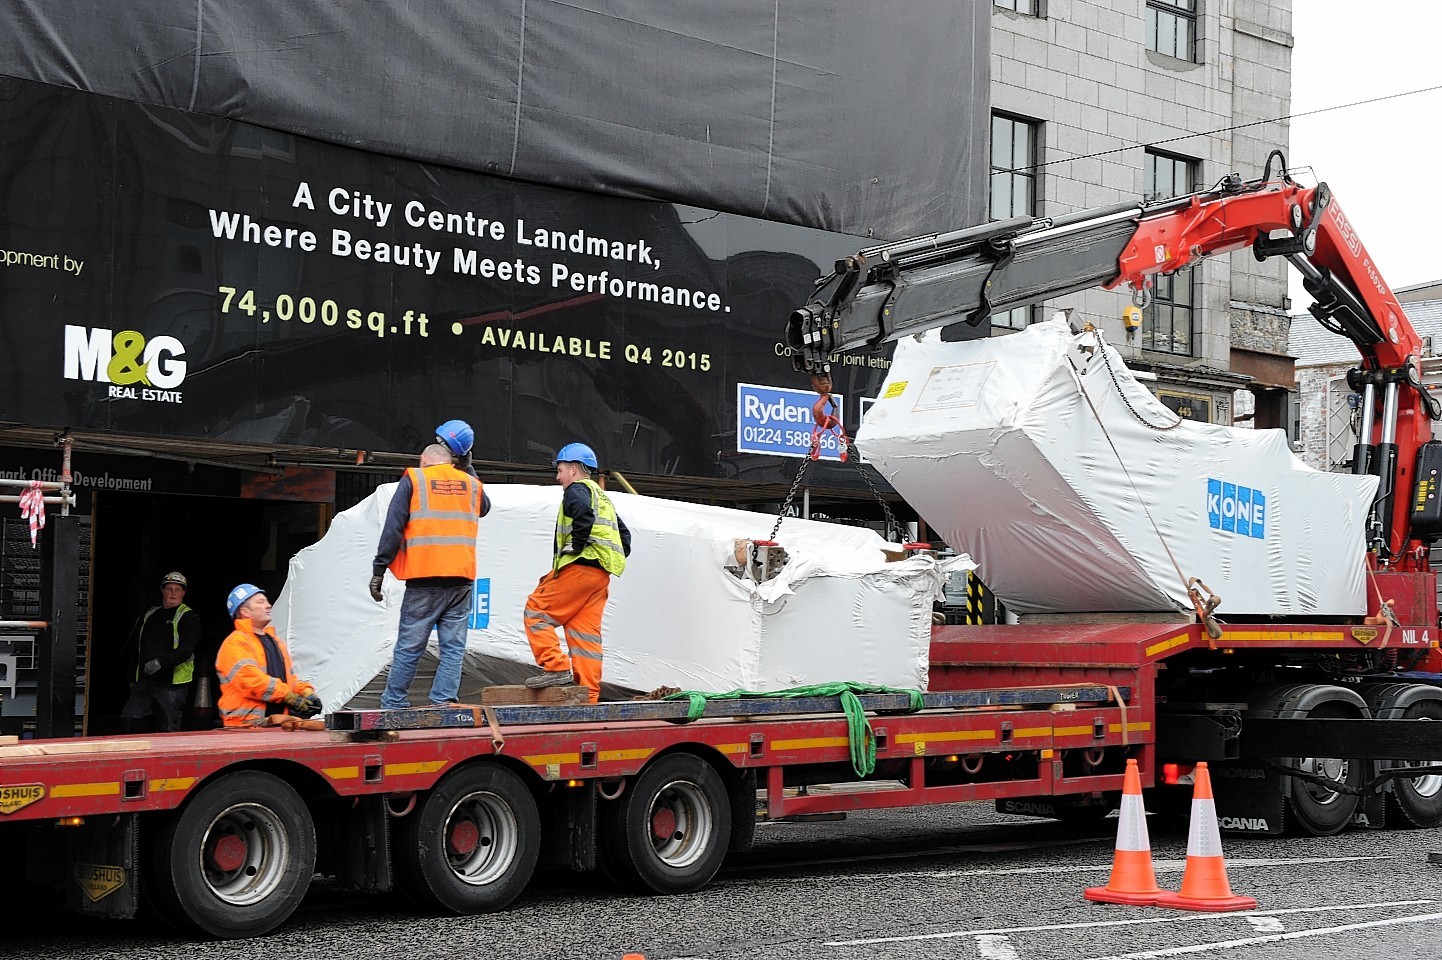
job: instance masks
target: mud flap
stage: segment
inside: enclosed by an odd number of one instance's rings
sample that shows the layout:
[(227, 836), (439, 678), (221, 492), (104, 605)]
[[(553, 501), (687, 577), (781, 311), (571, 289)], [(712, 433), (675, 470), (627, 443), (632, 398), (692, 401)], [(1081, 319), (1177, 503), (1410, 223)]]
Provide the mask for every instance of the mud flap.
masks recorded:
[(563, 869), (584, 872), (597, 869), (597, 802), (595, 781), (588, 781), (584, 786), (577, 788), (560, 788), (543, 798), (541, 803), (542, 841), (538, 869)]
[[(1373, 829), (1384, 829), (1386, 825), (1386, 793), (1393, 789), (1391, 782), (1381, 789), (1376, 789), (1364, 794), (1353, 818), (1353, 824)], [(1369, 762), (1368, 768), (1372, 776), (1377, 776), (1383, 769), (1385, 761)]]
[(64, 855), (66, 902), (70, 910), (88, 916), (129, 919), (136, 915), (139, 901), (136, 869), (139, 851), (138, 815), (124, 814), (116, 817), (87, 818), (84, 824), (70, 828), (65, 840)]
[(1017, 798), (1003, 798), (995, 801), (995, 808), (998, 813), (1020, 816), (1028, 816), (1062, 820), (1076, 817), (1089, 813), (1095, 815), (1097, 819), (1103, 819), (1116, 805), (1115, 798), (1101, 795), (1084, 794), (1060, 796), (1041, 796)]
[(379, 796), (360, 797), (357, 803), (332, 811), (317, 822), (330, 824), (330, 848), (335, 861), (329, 865), (340, 886), (362, 892), (389, 892), (393, 887), (389, 819), (386, 810), (386, 798)]
[(1209, 764), (1219, 825), (1223, 832), (1274, 836), (1284, 833), (1284, 804), (1287, 788), (1282, 775), (1253, 761), (1240, 760), (1232, 762), (1215, 762)]
[(743, 853), (750, 850), (753, 845), (757, 821), (764, 816), (764, 806), (758, 802), (757, 775), (754, 770), (746, 770), (726, 778), (732, 818), (732, 835), (728, 848), (728, 853)]
[(1006, 798), (995, 800), (995, 808), (997, 812), (1011, 815), (1058, 819), (1059, 815), (1056, 805), (1051, 797), (1040, 797), (1016, 798)]

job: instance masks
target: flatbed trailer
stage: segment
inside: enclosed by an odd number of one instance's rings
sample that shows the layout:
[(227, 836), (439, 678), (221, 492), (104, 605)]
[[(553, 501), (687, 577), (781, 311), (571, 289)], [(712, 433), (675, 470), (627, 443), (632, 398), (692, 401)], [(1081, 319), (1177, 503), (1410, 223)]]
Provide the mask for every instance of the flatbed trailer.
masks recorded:
[[(78, 913), (132, 917), (143, 904), (176, 925), (212, 937), (258, 936), (282, 923), (302, 900), (316, 871), (360, 891), (398, 890), (438, 910), (460, 913), (502, 909), (523, 891), (539, 867), (601, 870), (627, 887), (664, 894), (689, 892), (708, 883), (728, 853), (749, 846), (759, 809), (769, 818), (970, 801), (995, 801), (1000, 809), (1072, 819), (1100, 819), (1116, 805), (1127, 759), (1137, 759), (1146, 785), (1185, 784), (1190, 761), (1209, 759), (1221, 770), (1263, 762), (1241, 750), (1248, 717), (1286, 720), (1263, 751), (1307, 742), (1309, 721), (1372, 717), (1368, 691), (1409, 691), (1403, 699), (1442, 715), (1442, 687), (1382, 680), (1354, 687), (1273, 682), (1222, 700), (1177, 700), (1182, 674), (1235, 676), (1227, 665), (1255, 656), (1333, 657), (1376, 644), (1367, 627), (1226, 625), (1214, 639), (1200, 623), (935, 627), (929, 692), (857, 694), (848, 718), (844, 695), (706, 701), (696, 719), (687, 699), (562, 706), (484, 706), (336, 712), (323, 731), (261, 729), (23, 742), (0, 748), (0, 855), (26, 866), (10, 880), (58, 892)], [(1266, 832), (1281, 832), (1283, 807), (1298, 808), (1295, 772), (1330, 784), (1330, 799), (1309, 812), (1325, 833), (1381, 814), (1384, 793), (1398, 784), (1442, 783), (1438, 774), (1378, 780), (1373, 760), (1318, 761), (1293, 756), (1255, 778), (1223, 779), (1217, 796), (1224, 823), (1267, 820)], [(1418, 722), (1369, 725), (1365, 743), (1413, 761), (1442, 755), (1437, 734), (1416, 742)], [(1413, 730), (1410, 748), (1376, 737), (1380, 729)], [(1422, 798), (1421, 815), (1442, 823), (1436, 789)], [(1383, 790), (1369, 800), (1345, 792), (1360, 786)]]
[(626, 885), (662, 894), (694, 891), (753, 836), (759, 795), (769, 817), (984, 800), (1014, 812), (1073, 818), (1103, 817), (1114, 806), (1128, 760), (1136, 759), (1155, 808), (1181, 805), (1194, 763), (1207, 760), (1217, 783), (1216, 807), (1223, 829), (1327, 835), (1354, 825), (1442, 825), (1442, 687), (1411, 672), (1442, 669), (1432, 543), (1442, 532), (1442, 446), (1430, 432), (1442, 409), (1417, 372), (1423, 345), (1325, 185), (1300, 187), (1276, 152), (1257, 182), (1227, 176), (1212, 190), (1151, 204), (1124, 204), (1047, 219), (1020, 218), (869, 248), (843, 260), (787, 322), (787, 345), (826, 405), (834, 354), (950, 324), (965, 339), (987, 335), (989, 314), (1094, 286), (1130, 285), (1144, 302), (1154, 280), (1204, 258), (1249, 248), (1260, 258), (1283, 256), (1302, 273), (1316, 319), (1357, 345), (1362, 364), (1349, 375), (1364, 415), (1352, 469), (1382, 479), (1365, 531), (1366, 566), (1365, 610), (1329, 623), (1218, 614), (1220, 600), (1182, 576), (1195, 612), (1187, 619), (1121, 612), (989, 626), (940, 626), (933, 630), (927, 693), (709, 701), (694, 719), (687, 703), (646, 701), (570, 707), (453, 707), (407, 711), (341, 711), (326, 718), (329, 730), (217, 732), (0, 745), (0, 855), (26, 866), (0, 874), (0, 881), (57, 890), (81, 913), (131, 917), (144, 902), (173, 923), (212, 937), (257, 936), (285, 922), (319, 870), (358, 890), (397, 890), (443, 911), (501, 910), (523, 891), (539, 866), (599, 869)]

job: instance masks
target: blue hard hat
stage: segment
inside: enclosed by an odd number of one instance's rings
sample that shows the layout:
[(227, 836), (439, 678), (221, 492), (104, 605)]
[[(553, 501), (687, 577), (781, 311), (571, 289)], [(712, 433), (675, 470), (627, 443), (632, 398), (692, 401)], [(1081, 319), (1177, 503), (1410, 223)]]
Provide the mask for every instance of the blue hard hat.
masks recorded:
[(474, 432), (467, 422), (460, 420), (450, 420), (436, 428), (436, 440), (443, 444), (456, 456), (463, 456), (471, 451), (474, 441)]
[(593, 471), (598, 469), (598, 461), (593, 449), (583, 443), (570, 443), (560, 448), (553, 461), (553, 466), (557, 465), (562, 462), (580, 462)]
[(263, 589), (253, 584), (244, 583), (231, 590), (227, 596), (227, 608), (232, 620), (236, 615), (239, 608), (255, 595), (264, 593)]

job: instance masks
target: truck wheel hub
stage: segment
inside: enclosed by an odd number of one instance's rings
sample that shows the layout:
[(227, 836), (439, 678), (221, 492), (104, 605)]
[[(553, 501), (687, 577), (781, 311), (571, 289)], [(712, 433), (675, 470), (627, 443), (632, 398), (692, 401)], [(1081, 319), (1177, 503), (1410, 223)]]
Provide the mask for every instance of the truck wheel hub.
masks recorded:
[(676, 832), (677, 820), (675, 813), (668, 808), (662, 807), (655, 810), (652, 819), (652, 833), (658, 840), (670, 840)]
[(240, 869), (246, 863), (248, 853), (247, 844), (244, 838), (237, 834), (231, 833), (218, 837), (211, 850), (210, 859), (215, 868), (224, 873), (231, 873)]
[(480, 844), (480, 832), (475, 823), (469, 820), (463, 820), (456, 823), (452, 828), (449, 839), (449, 847), (454, 854), (461, 855), (468, 855), (474, 852)]

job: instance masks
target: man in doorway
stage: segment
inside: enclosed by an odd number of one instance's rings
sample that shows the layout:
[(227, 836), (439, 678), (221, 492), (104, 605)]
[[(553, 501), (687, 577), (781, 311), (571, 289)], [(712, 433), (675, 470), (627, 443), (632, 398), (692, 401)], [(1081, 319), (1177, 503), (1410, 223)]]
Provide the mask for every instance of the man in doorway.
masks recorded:
[(271, 604), (262, 589), (252, 583), (237, 585), (227, 596), (227, 608), (236, 628), (222, 643), (216, 658), (216, 668), (221, 690), (218, 706), (224, 727), (265, 726), (272, 715), (291, 714), (306, 720), (322, 712), (323, 704), (316, 695), (314, 686), (296, 677), (289, 652), (271, 622)]
[[(526, 634), (542, 673), (524, 681), (531, 688), (566, 685), (576, 682), (588, 688), (590, 703), (598, 702), (602, 671), (602, 618), (612, 577), (623, 573), (631, 549), (629, 529), (617, 514), (609, 497), (590, 476), (599, 468), (595, 452), (586, 444), (572, 443), (561, 448), (553, 462), (563, 493), (555, 530), (552, 570), (543, 576), (527, 600), (524, 612)], [(569, 656), (561, 650), (556, 628), (564, 628)]]
[(424, 448), (417, 468), (407, 468), (391, 501), (374, 560), (369, 592), (376, 602), (384, 601), (384, 574), (387, 569), (406, 584), (400, 612), (398, 634), (381, 704), (383, 709), (405, 709), (410, 706), (408, 692), (432, 628), (437, 631), (440, 661), (428, 696), (432, 706), (457, 703), (476, 573), (476, 543), (479, 519), (489, 513), (490, 501), (467, 460), (474, 434), (464, 422), (451, 421), (438, 428), (437, 442)]
[(136, 654), (129, 695), (121, 711), (122, 728), (127, 733), (141, 732), (153, 714), (158, 732), (179, 732), (194, 673), (194, 654), (200, 639), (201, 627), (198, 615), (183, 602), (188, 585), (186, 577), (178, 571), (171, 571), (163, 577), (161, 586), (162, 602), (160, 606), (152, 606), (137, 620), (126, 642), (127, 651), (133, 646)]

